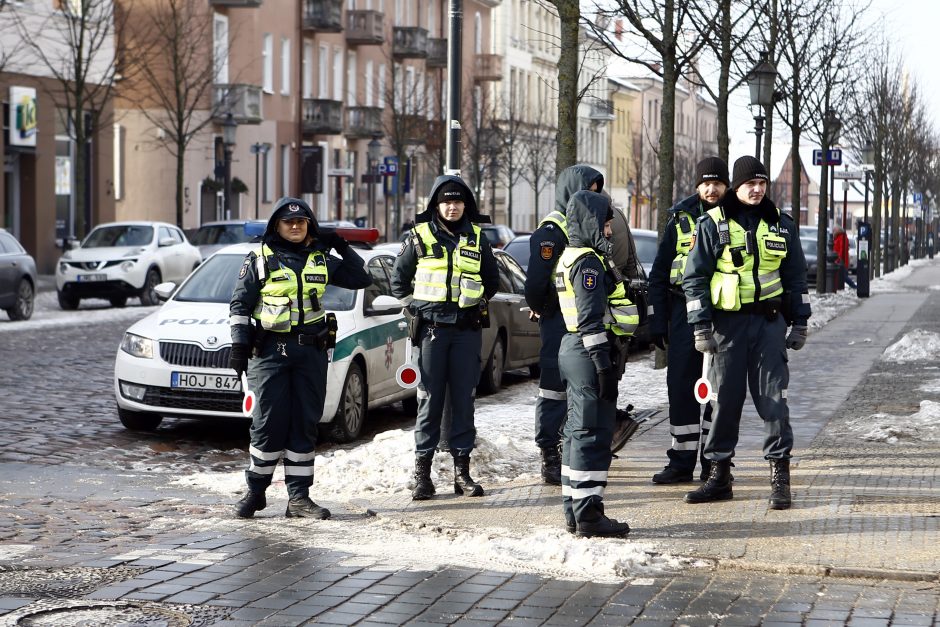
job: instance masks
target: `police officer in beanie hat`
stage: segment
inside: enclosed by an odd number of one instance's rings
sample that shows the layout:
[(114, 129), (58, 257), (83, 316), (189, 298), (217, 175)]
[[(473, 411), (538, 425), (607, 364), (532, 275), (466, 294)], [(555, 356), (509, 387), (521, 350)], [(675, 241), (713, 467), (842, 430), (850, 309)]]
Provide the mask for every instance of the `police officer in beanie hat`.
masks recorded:
[(483, 488), (470, 476), (470, 455), (475, 445), (474, 395), (481, 371), (482, 327), (485, 322), (486, 302), (498, 291), (498, 266), (489, 243), (478, 223), (489, 222), (489, 218), (480, 214), (471, 190), (458, 176), (441, 176), (435, 181), (426, 210), (417, 215), (410, 235), (403, 243), (392, 272), (391, 293), (403, 301), (413, 322), (412, 340), (419, 349), (418, 364), (421, 377), (418, 387), (418, 412), (414, 434), (416, 451), (413, 500), (427, 500), (436, 493), (431, 474), (432, 461), (440, 439), (445, 402), (449, 398), (451, 414), (449, 448), (454, 460), (454, 492), (468, 496), (483, 496)]
[[(247, 372), (248, 386), (257, 395), (250, 432), (250, 467), (246, 470), (247, 492), (234, 508), (236, 516), (247, 519), (267, 506), (265, 493), (278, 461), (282, 458), (288, 496), (287, 517), (329, 518), (329, 511), (310, 500), (317, 429), (324, 407), (330, 337), (335, 338), (335, 327), (330, 324), (331, 315), (323, 309), (322, 298), (328, 284), (352, 290), (365, 288), (372, 283), (363, 261), (345, 239), (331, 231), (321, 231), (311, 210), (304, 200), (289, 197), (278, 200), (260, 243), (246, 258), (237, 279), (230, 306), (230, 323), (233, 343), (229, 365), (239, 376)], [(331, 248), (343, 257), (330, 255)]]
[(734, 162), (732, 186), (719, 205), (707, 211), (697, 222), (695, 238), (686, 264), (683, 282), (689, 324), (694, 328), (694, 347), (711, 361), (709, 379), (718, 396), (713, 402), (712, 428), (705, 442), (704, 456), (712, 463), (706, 484), (684, 496), (688, 504), (732, 499), (730, 468), (737, 443), (742, 410), (748, 387), (765, 429), (763, 452), (771, 468), (771, 493), (768, 505), (773, 509), (787, 509), (791, 504), (789, 461), (793, 444), (787, 397), (789, 378), (786, 349), (799, 350), (804, 346), (811, 312), (806, 282), (806, 266), (794, 219), (779, 210), (766, 194), (769, 177), (762, 163), (749, 155)]
[[(653, 476), (652, 481), (658, 484), (670, 484), (691, 481), (696, 463), (696, 451), (703, 453), (704, 440), (711, 426), (711, 406), (706, 404), (704, 412), (692, 393), (694, 382), (701, 376), (703, 355), (694, 349), (692, 329), (686, 318), (685, 299), (682, 286), (686, 263), (693, 240), (696, 220), (719, 203), (729, 187), (728, 166), (720, 157), (706, 157), (697, 163), (695, 170), (696, 193), (677, 203), (671, 209), (649, 277), (649, 296), (653, 311), (650, 327), (653, 343), (664, 351), (668, 342), (667, 362), (667, 377), (671, 446), (667, 451), (668, 462), (664, 469)], [(701, 455), (701, 477), (703, 481), (709, 476), (709, 461)]]

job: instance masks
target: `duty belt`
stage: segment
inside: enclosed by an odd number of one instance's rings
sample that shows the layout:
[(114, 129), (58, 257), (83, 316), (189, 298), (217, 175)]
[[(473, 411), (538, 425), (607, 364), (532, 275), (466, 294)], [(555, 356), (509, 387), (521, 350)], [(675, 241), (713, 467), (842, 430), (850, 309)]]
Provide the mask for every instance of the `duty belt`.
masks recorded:
[(740, 309), (736, 311), (726, 311), (724, 313), (758, 315), (763, 315), (769, 320), (774, 320), (781, 313), (782, 303), (782, 299), (776, 297), (765, 300), (742, 304)]

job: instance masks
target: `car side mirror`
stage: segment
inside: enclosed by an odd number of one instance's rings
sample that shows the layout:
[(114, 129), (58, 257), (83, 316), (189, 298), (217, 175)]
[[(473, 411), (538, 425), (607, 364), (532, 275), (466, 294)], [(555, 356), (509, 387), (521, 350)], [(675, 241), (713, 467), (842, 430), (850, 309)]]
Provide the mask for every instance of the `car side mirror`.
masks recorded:
[(402, 303), (399, 299), (389, 295), (380, 295), (374, 299), (371, 305), (367, 309), (367, 314), (372, 315), (389, 315), (397, 313), (401, 311), (403, 307)]
[(160, 247), (165, 247), (174, 245), (178, 242), (174, 238), (170, 237), (160, 238), (158, 245)]
[(159, 301), (164, 302), (168, 300), (172, 295), (176, 287), (175, 282), (164, 282), (154, 286), (154, 291)]

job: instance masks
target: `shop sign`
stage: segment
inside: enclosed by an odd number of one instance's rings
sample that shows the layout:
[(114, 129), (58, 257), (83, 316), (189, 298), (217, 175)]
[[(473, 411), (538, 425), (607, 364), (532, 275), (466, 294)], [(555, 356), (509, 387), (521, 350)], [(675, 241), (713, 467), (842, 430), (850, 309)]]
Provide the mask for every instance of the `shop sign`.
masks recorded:
[(9, 90), (9, 144), (14, 146), (35, 147), (38, 124), (36, 90), (28, 87), (11, 86)]

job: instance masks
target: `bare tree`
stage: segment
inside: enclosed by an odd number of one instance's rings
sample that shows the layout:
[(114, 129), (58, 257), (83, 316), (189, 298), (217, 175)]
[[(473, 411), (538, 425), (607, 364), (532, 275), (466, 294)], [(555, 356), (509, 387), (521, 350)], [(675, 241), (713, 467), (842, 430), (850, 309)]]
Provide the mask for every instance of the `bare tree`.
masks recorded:
[(12, 13), (11, 5), (5, 1), (0, 1), (0, 72), (3, 72), (6, 67), (16, 56), (20, 50), (25, 44), (24, 39), (18, 32), (15, 17)]
[(577, 115), (579, 99), (579, 47), (581, 28), (581, 12), (578, 0), (544, 0), (556, 9), (560, 26), (558, 72), (558, 99), (555, 159), (556, 174), (565, 168), (577, 163), (578, 132)]
[[(76, 145), (74, 176), (74, 198), (76, 215), (83, 217), (77, 234), (83, 235), (90, 230), (93, 221), (89, 183), (86, 179), (90, 168), (89, 142), (96, 137), (111, 115), (110, 103), (119, 72), (114, 33), (122, 31), (129, 12), (126, 8), (117, 8), (113, 0), (69, 0), (62, 3), (62, 11), (50, 11), (45, 15), (38, 15), (34, 6), (11, 6), (18, 30), (30, 53), (58, 83), (58, 88), (48, 93), (64, 116), (63, 125)], [(70, 224), (69, 228), (74, 232), (76, 224)]]
[[(671, 205), (674, 200), (676, 87), (679, 77), (688, 70), (695, 61), (711, 33), (712, 24), (699, 24), (700, 31), (692, 20), (692, 4), (679, 0), (616, 0), (611, 9), (602, 9), (601, 14), (613, 19), (623, 15), (645, 44), (642, 50), (630, 50), (620, 45), (615, 33), (611, 33), (604, 22), (590, 25), (593, 31), (613, 53), (629, 61), (643, 65), (661, 77), (663, 82), (663, 99), (661, 108), (659, 148), (659, 184), (657, 199), (664, 207)], [(662, 233), (667, 217), (667, 211), (658, 211), (658, 231)]]
[[(122, 86), (121, 94), (135, 104), (148, 121), (161, 131), (155, 140), (176, 159), (176, 224), (182, 227), (184, 204), (184, 169), (186, 152), (190, 145), (213, 120), (220, 107), (213, 99), (212, 90), (218, 71), (213, 48), (212, 14), (204, 2), (197, 0), (164, 0), (160, 3), (149, 5), (147, 11), (138, 10), (125, 33), (127, 47), (139, 51), (135, 58), (136, 73)], [(215, 45), (228, 45), (217, 41)]]
[(527, 131), (525, 122), (514, 94), (510, 94), (509, 98), (501, 102), (497, 108), (496, 121), (501, 142), (501, 152), (500, 171), (506, 184), (507, 191), (506, 208), (508, 225), (512, 228), (514, 211), (513, 202), (513, 189), (523, 178), (526, 153)]
[[(525, 143), (525, 158), (522, 177), (531, 187), (534, 197), (533, 211), (536, 225), (544, 217), (539, 200), (543, 191), (553, 182), (557, 167), (557, 143), (553, 141), (556, 131), (551, 114), (543, 107), (538, 110), (528, 128), (528, 136)], [(548, 214), (550, 208), (543, 213)]]

